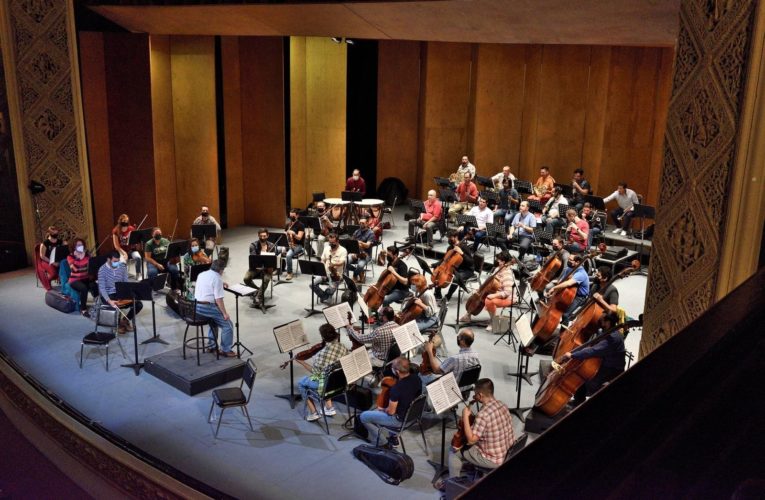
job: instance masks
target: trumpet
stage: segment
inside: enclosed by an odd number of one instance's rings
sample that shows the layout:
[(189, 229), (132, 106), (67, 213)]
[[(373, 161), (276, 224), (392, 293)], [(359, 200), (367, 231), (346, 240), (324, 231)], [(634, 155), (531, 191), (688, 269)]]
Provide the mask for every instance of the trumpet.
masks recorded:
[(621, 215), (617, 217), (617, 220), (622, 221), (624, 215), (634, 210), (634, 205), (631, 205), (631, 206), (624, 210)]

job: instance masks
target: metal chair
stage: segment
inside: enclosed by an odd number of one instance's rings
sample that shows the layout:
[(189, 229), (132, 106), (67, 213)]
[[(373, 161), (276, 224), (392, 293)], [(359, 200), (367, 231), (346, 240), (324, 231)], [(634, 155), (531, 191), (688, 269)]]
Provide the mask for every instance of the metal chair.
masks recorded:
[(346, 404), (346, 408), (348, 412), (348, 417), (350, 420), (350, 410), (347, 403), (347, 392), (348, 384), (344, 372), (338, 363), (333, 363), (324, 370), (329, 372), (326, 376), (325, 383), (321, 392), (309, 389), (308, 393), (308, 397), (317, 401), (318, 407), (320, 407), (327, 434), (330, 434), (327, 418), (327, 416), (324, 410), (325, 402), (332, 399), (341, 394), (345, 396)]
[[(213, 340), (211, 346), (206, 343), (210, 340), (204, 335), (204, 326), (209, 325), (211, 320), (204, 318), (197, 318), (196, 309), (196, 301), (192, 301), (182, 296), (178, 297), (179, 314), (186, 323), (182, 346), (182, 354), (184, 361), (186, 358), (186, 348), (193, 349), (196, 351), (197, 365), (200, 366), (200, 351), (209, 347), (215, 349), (216, 359), (219, 359), (219, 354), (217, 340)], [(186, 337), (191, 326), (195, 327), (195, 336), (190, 339)], [(191, 342), (196, 342), (193, 346), (187, 345)], [(200, 347), (200, 340), (204, 341)]]
[(375, 425), (378, 429), (375, 446), (379, 446), (379, 442), (380, 434), (379, 429), (384, 428), (397, 434), (402, 447), (403, 453), (406, 454), (406, 451), (403, 438), (403, 432), (417, 423), (420, 428), (421, 435), (426, 452), (428, 455), (428, 446), (425, 438), (421, 420), (424, 411), (427, 404), (427, 394), (424, 393), (413, 400), (406, 413), (405, 417), (400, 426), (393, 427), (389, 426)]
[[(503, 461), (503, 463), (508, 461), (516, 454), (525, 447), (528, 437), (528, 433), (522, 433), (509, 448)], [(490, 468), (486, 468), (474, 465), (474, 473), (472, 479), (474, 481), (484, 476), (495, 469)]]
[[(115, 331), (119, 325), (120, 312), (108, 305), (103, 304), (100, 295), (99, 295), (94, 306), (96, 312), (95, 327), (95, 331), (89, 333), (84, 336), (81, 342), (81, 347), (79, 367), (82, 368), (83, 362), (84, 346), (105, 346), (106, 360), (106, 371), (109, 371), (109, 348), (110, 342), (116, 339)], [(99, 327), (109, 328), (111, 331), (105, 332), (99, 331)], [(124, 357), (124, 351), (122, 346), (118, 339), (117, 340)]]
[[(250, 428), (254, 431), (249, 413), (247, 407), (251, 397), (255, 379), (257, 374), (257, 368), (253, 360), (250, 357), (245, 365), (243, 376), (239, 387), (235, 387), (215, 389), (212, 394), (212, 401), (210, 411), (208, 415), (208, 423), (210, 423), (215, 405), (221, 409), (215, 433), (216, 439), (218, 434), (224, 411), (228, 408), (240, 407), (247, 418)], [(249, 390), (245, 397), (243, 389), (245, 383)]]
[(473, 389), (475, 384), (480, 377), (481, 369), (481, 364), (476, 364), (466, 369), (462, 372), (458, 381), (457, 382), (464, 400), (468, 398), (470, 393)]

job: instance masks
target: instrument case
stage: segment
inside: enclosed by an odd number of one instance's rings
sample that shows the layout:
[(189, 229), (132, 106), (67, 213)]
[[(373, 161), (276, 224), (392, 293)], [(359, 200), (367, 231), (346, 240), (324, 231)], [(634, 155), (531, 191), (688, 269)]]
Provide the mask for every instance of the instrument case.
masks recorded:
[(373, 471), (384, 481), (389, 484), (396, 485), (412, 476), (414, 470), (413, 461), (409, 456), (394, 450), (378, 448), (370, 445), (360, 445), (353, 449), (353, 455), (358, 459), (369, 467)]
[(72, 313), (75, 309), (75, 302), (69, 297), (56, 290), (50, 290), (46, 292), (45, 298), (45, 302), (47, 305), (64, 313)]

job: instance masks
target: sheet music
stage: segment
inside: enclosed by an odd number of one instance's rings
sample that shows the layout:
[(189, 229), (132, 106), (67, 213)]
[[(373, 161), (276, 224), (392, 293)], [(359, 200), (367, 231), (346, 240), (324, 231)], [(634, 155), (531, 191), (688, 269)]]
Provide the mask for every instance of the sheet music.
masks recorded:
[(234, 284), (227, 286), (227, 290), (240, 296), (248, 296), (254, 294), (257, 290), (242, 284)]
[(362, 347), (354, 350), (350, 353), (340, 358), (339, 360), (348, 384), (352, 384), (366, 375), (372, 373), (372, 367), (366, 347)]
[(426, 388), (432, 407), (438, 415), (452, 408), (462, 401), (461, 394), (453, 373), (450, 372), (427, 385)]
[(368, 307), (364, 301), (363, 300), (362, 296), (359, 296), (357, 302), (359, 305), (360, 309), (364, 316), (369, 317), (369, 311)]
[(520, 341), (523, 346), (528, 346), (534, 341), (534, 336), (530, 322), (529, 315), (523, 314), (516, 322), (515, 320), (516, 331), (518, 334)]
[(348, 313), (351, 313), (351, 323), (355, 323), (357, 319), (353, 313), (350, 305), (346, 302), (342, 302), (342, 303), (323, 309), (323, 313), (327, 322), (336, 329), (343, 327), (348, 325)]
[(415, 320), (414, 320), (397, 327), (392, 330), (392, 333), (400, 350), (402, 355), (423, 344), (425, 340), (420, 333)]
[(309, 343), (303, 327), (302, 320), (299, 319), (283, 325), (281, 325), (273, 328), (274, 335), (281, 353), (292, 351)]

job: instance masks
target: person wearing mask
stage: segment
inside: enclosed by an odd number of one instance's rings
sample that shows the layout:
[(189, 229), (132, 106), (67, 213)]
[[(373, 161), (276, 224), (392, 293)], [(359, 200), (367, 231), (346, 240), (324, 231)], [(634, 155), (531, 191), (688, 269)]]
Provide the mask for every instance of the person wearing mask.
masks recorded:
[(142, 311), (143, 305), (141, 301), (132, 301), (122, 304), (118, 303), (116, 296), (116, 282), (128, 282), (128, 274), (126, 264), (121, 261), (121, 257), (119, 252), (115, 250), (108, 254), (106, 262), (99, 268), (98, 275), (98, 290), (102, 301), (115, 309), (127, 307), (129, 310), (126, 316), (120, 319), (118, 329), (118, 333), (122, 334), (133, 330), (131, 322), (135, 315)]
[(149, 279), (153, 279), (161, 272), (168, 272), (170, 275), (170, 285), (172, 290), (178, 290), (180, 287), (180, 271), (177, 264), (168, 261), (168, 248), (170, 244), (169, 240), (163, 237), (161, 228), (155, 227), (152, 232), (152, 239), (147, 242), (144, 247), (144, 257), (147, 263), (147, 272)]
[(565, 288), (576, 287), (577, 291), (575, 297), (570, 306), (562, 316), (562, 323), (567, 324), (570, 320), (573, 313), (582, 306), (589, 296), (589, 277), (583, 265), (580, 265), (584, 258), (578, 254), (570, 254), (566, 268), (563, 272), (559, 281), (547, 291), (546, 296), (550, 296)]
[(55, 248), (66, 246), (66, 242), (61, 240), (58, 228), (54, 226), (48, 227), (45, 240), (39, 246), (39, 254), (36, 270), (37, 276), (44, 289), (47, 291), (51, 290), (51, 281), (58, 278), (59, 270), (59, 263), (51, 258)]
[[(265, 291), (270, 283), (274, 269), (265, 268), (267, 269), (248, 269), (243, 279), (244, 284), (251, 288), (258, 290), (253, 296), (253, 301), (250, 307), (259, 308), (262, 306)], [(269, 234), (267, 229), (263, 228), (258, 231), (258, 239), (250, 244), (249, 249), (249, 255), (273, 254), (276, 253), (276, 246), (268, 240)], [(261, 278), (261, 285), (259, 288), (253, 281), (258, 278)]]
[(476, 218), (477, 227), (471, 228), (467, 228), (463, 226), (460, 232), (460, 239), (464, 238), (467, 232), (471, 230), (473, 239), (472, 250), (473, 252), (477, 251), (478, 247), (485, 239), (487, 235), (487, 224), (494, 223), (494, 214), (491, 209), (488, 208), (486, 199), (481, 196), (478, 200), (478, 205), (471, 208), (467, 214)]
[(360, 343), (371, 344), (369, 351), (370, 364), (374, 367), (381, 367), (385, 364), (388, 353), (391, 346), (395, 341), (393, 334), (393, 330), (399, 326), (394, 320), (396, 314), (391, 307), (383, 307), (380, 314), (381, 324), (376, 328), (366, 333), (362, 334), (354, 331), (350, 334)]
[(476, 351), (471, 348), (475, 338), (472, 329), (468, 328), (464, 328), (459, 331), (456, 339), (459, 350), (457, 354), (450, 356), (442, 361), (435, 355), (435, 345), (431, 342), (427, 342), (423, 345), (424, 351), (428, 354), (433, 373), (422, 376), (423, 387), (442, 375), (449, 373), (453, 373), (456, 381), (459, 382), (463, 372), (473, 366), (480, 364)]
[[(467, 281), (475, 276), (475, 267), (473, 253), (468, 242), (459, 238), (459, 233), (454, 229), (450, 229), (448, 235), (448, 241), (449, 245), (446, 251), (453, 249), (458, 253), (462, 255), (462, 262), (455, 269), (452, 282), (446, 294), (446, 302), (450, 301), (453, 295), (460, 286), (465, 291)], [(435, 293), (435, 297), (440, 300), (442, 296), (441, 288), (436, 288)]]
[(363, 197), (366, 193), (366, 189), (365, 180), (360, 176), (360, 172), (358, 169), (354, 169), (351, 176), (346, 180), (345, 191), (356, 192), (360, 193)]
[(365, 271), (366, 265), (370, 257), (369, 253), (372, 247), (376, 242), (376, 238), (373, 232), (368, 226), (368, 220), (363, 216), (359, 221), (359, 228), (353, 233), (352, 238), (358, 241), (359, 247), (359, 254), (348, 254), (348, 269), (352, 272), (354, 281), (361, 284), (365, 282)]
[(517, 213), (520, 201), (520, 196), (516, 189), (512, 188), (511, 179), (507, 178), (501, 181), (502, 183), (501, 188), (498, 193), (499, 199), (496, 210), (494, 212), (494, 220), (504, 219), (505, 227), (510, 225), (515, 214)]
[(201, 246), (198, 238), (191, 238), (189, 241), (189, 251), (182, 257), (181, 261), (184, 278), (187, 297), (193, 300), (193, 289), (194, 283), (191, 279), (191, 268), (196, 265), (201, 265), (210, 264), (211, 260)]
[(118, 218), (117, 223), (112, 231), (112, 239), (114, 250), (122, 249), (129, 258), (134, 260), (135, 264), (136, 277), (140, 274), (143, 278), (143, 262), (140, 250), (142, 243), (131, 245), (129, 243), (130, 235), (136, 228), (130, 221), (128, 214), (121, 214)]
[(216, 236), (208, 238), (205, 242), (205, 249), (208, 253), (209, 256), (217, 243), (221, 243), (221, 227), (217, 220), (210, 214), (208, 206), (202, 206), (200, 210), (200, 215), (196, 217), (192, 223), (192, 225), (208, 225), (213, 224), (216, 228)]
[[(488, 313), (490, 319), (486, 330), (492, 333), (492, 324), (497, 308), (502, 308), (510, 306), (514, 303), (515, 293), (515, 281), (513, 271), (510, 265), (511, 259), (510, 255), (507, 251), (503, 250), (497, 256), (498, 269), (495, 275), (495, 279), (499, 281), (499, 287), (496, 292), (488, 294), (484, 301), (484, 306)], [(472, 317), (470, 313), (466, 312), (460, 319), (460, 322), (470, 323)]]
[[(340, 358), (348, 353), (348, 349), (339, 341), (341, 335), (330, 325), (326, 323), (320, 326), (319, 330), (324, 346), (313, 358), (313, 366), (303, 360), (297, 359), (297, 362), (311, 373), (303, 377), (298, 384), (299, 391), (306, 404), (308, 411), (306, 421), (315, 421), (320, 419), (321, 415), (317, 410), (315, 403), (308, 395), (310, 389), (321, 394), (327, 381), (328, 368), (337, 362)], [(333, 406), (332, 399), (327, 399), (323, 413), (328, 416), (336, 416), (336, 410)]]
[(325, 282), (329, 285), (323, 290), (318, 282), (309, 286), (317, 296), (321, 302), (328, 303), (331, 299), (342, 280), (342, 275), (347, 259), (347, 250), (340, 245), (337, 234), (330, 232), (328, 238), (328, 245), (325, 246), (321, 259), (325, 266), (328, 278)]
[[(321, 226), (321, 232), (317, 235), (313, 235), (316, 240), (316, 256), (320, 257), (323, 253), (324, 247), (328, 234), (335, 227), (326, 208), (326, 204), (322, 201), (317, 202), (315, 207), (316, 213), (315, 215), (319, 218)], [(312, 231), (312, 228), (306, 228), (306, 231)]]
[(303, 223), (298, 220), (298, 210), (294, 208), (289, 211), (289, 219), (285, 227), (285, 231), (287, 239), (287, 246), (278, 248), (286, 259), (286, 269), (287, 273), (286, 280), (289, 281), (293, 279), (293, 259), (298, 257), (304, 253), (304, 247), (305, 227)]
[(233, 325), (224, 305), (224, 290), (228, 285), (221, 280), (224, 267), (218, 259), (212, 262), (210, 270), (200, 273), (197, 279), (194, 295), (196, 303), (196, 315), (198, 319), (210, 319), (210, 328), (208, 334), (210, 345), (216, 345), (216, 337), (214, 327), (221, 331), (219, 354), (225, 357), (237, 357), (236, 353), (232, 351), (233, 343)]
[(399, 254), (397, 247), (393, 246), (389, 246), (386, 251), (387, 269), (396, 279), (396, 283), (388, 294), (383, 298), (383, 306), (388, 306), (393, 303), (400, 303), (410, 295), (409, 286), (408, 267)]
[(574, 171), (572, 182), (573, 194), (571, 201), (574, 205), (574, 208), (579, 212), (581, 211), (585, 203), (584, 196), (591, 195), (592, 193), (592, 188), (589, 182), (584, 178), (584, 169), (579, 168)]
[(85, 240), (81, 238), (74, 238), (70, 253), (67, 257), (67, 262), (70, 269), (70, 273), (67, 285), (79, 295), (79, 303), (80, 311), (83, 316), (88, 317), (87, 299), (92, 283), (88, 271), (89, 261), (90, 257), (85, 246)]

